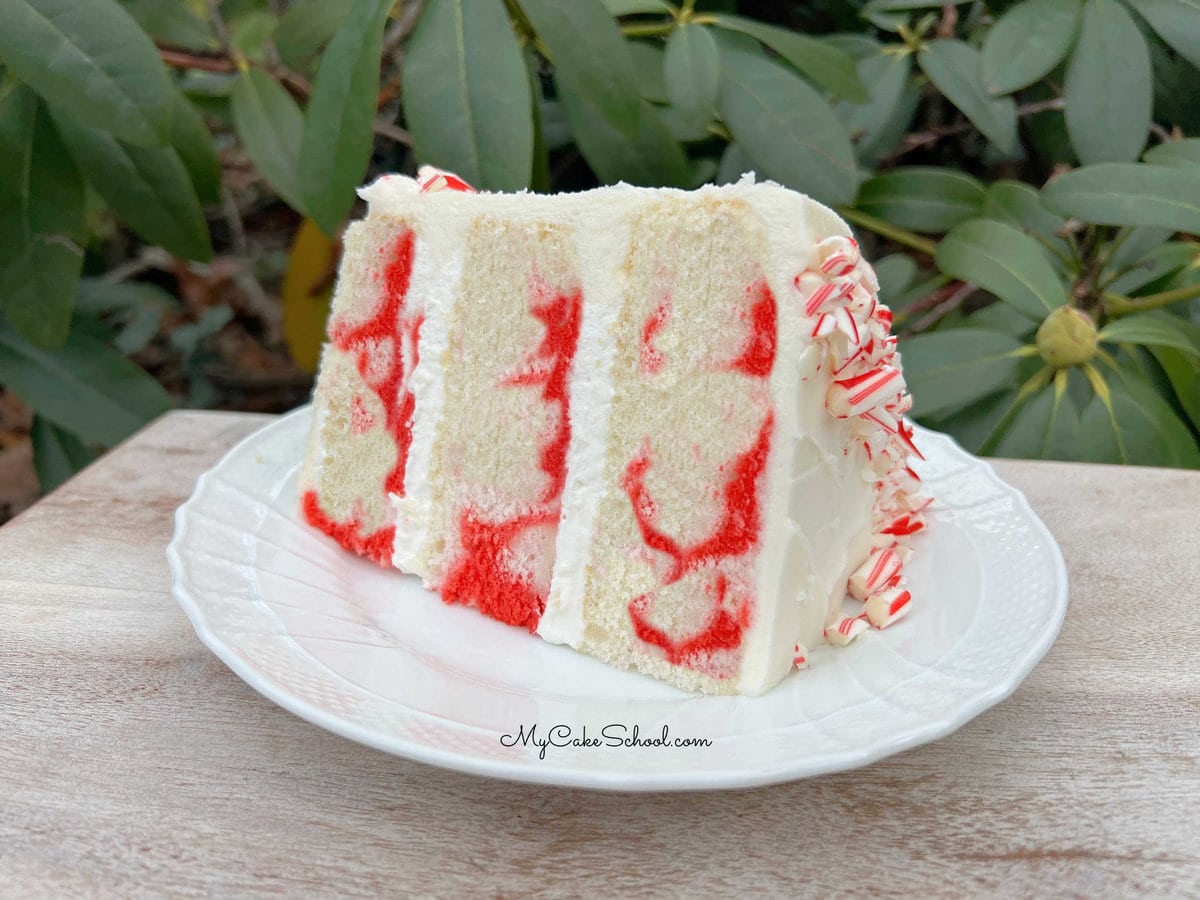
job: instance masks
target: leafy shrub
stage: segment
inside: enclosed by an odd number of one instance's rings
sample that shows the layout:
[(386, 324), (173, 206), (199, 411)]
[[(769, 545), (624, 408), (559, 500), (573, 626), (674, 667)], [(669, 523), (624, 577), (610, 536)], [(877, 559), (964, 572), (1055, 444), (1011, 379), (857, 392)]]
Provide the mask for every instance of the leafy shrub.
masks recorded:
[[(1190, 0), (1039, 0), (938, 3), (909, 0), (764, 4), (649, 0), (309, 0), (0, 0), (0, 383), (20, 394), (38, 413), (33, 433), (43, 482), (52, 483), (171, 404), (172, 397), (134, 361), (178, 301), (154, 283), (126, 278), (113, 238), (131, 233), (171, 261), (204, 261), (245, 251), (232, 192), (231, 156), (253, 161), (248, 178), (268, 200), (296, 210), (288, 283), (317, 283), (336, 255), (336, 236), (353, 209), (355, 186), (375, 172), (434, 162), (484, 189), (550, 191), (617, 182), (692, 187), (754, 170), (838, 208), (875, 254), (886, 300), (895, 310), (917, 418), (980, 452), (1032, 457), (1200, 466), (1200, 166), (1200, 55), (1200, 9)], [(285, 329), (293, 355), (311, 368), (321, 309), (290, 318), (285, 304)], [(172, 339), (186, 363), (230, 317), (219, 309), (198, 317)]]

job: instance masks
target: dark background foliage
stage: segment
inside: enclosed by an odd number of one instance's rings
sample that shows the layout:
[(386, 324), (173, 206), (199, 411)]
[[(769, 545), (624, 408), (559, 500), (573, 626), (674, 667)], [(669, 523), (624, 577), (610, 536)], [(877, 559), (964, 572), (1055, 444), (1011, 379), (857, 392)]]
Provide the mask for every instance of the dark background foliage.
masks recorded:
[(38, 480), (47, 489), (171, 405), (280, 411), (304, 401), (311, 384), (344, 224), (356, 212), (355, 186), (379, 173), (439, 164), (483, 189), (560, 191), (618, 182), (689, 187), (755, 171), (832, 205), (851, 222), (877, 264), (885, 299), (895, 311), (917, 419), (986, 454), (1196, 467), (1200, 456), (1200, 5), (1194, 0), (1027, 0), (818, 2), (591, 0), (0, 0), (0, 445), (0, 508), (31, 442)]

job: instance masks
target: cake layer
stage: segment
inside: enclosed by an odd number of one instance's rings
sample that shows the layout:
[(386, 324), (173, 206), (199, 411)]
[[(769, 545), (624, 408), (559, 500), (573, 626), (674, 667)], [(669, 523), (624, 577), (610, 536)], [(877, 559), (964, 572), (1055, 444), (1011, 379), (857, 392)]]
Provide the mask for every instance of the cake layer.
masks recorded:
[(308, 521), (353, 550), (384, 565), (390, 565), (396, 529), (390, 496), (403, 494), (415, 402), (409, 383), (416, 359), (423, 313), (421, 304), (408, 297), (416, 249), (416, 237), (406, 220), (387, 217), (356, 223), (346, 231), (344, 259), (314, 400), (314, 417), (305, 464), (300, 477), (302, 511)]

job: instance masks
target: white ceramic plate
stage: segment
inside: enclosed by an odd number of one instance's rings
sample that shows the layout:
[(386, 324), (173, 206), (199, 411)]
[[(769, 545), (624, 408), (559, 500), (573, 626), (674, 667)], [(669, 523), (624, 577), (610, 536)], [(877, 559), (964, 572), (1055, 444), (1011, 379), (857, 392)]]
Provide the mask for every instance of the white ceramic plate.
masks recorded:
[[(448, 606), (415, 579), (361, 560), (306, 525), (297, 516), (296, 479), (311, 412), (305, 407), (252, 434), (199, 480), (193, 496), (177, 511), (175, 536), (168, 550), (176, 597), (211, 650), (253, 688), (293, 713), (350, 739), (425, 763), (487, 776), (542, 783), (623, 790), (710, 789), (758, 785), (853, 768), (949, 733), (1011, 693), (1051, 645), (1066, 611), (1067, 581), (1063, 558), (1050, 534), (1020, 494), (944, 435), (920, 430), (918, 441), (928, 458), (918, 470), (937, 500), (908, 570), (915, 608), (907, 619), (882, 632), (872, 630), (846, 649), (814, 648), (809, 670), (792, 674), (767, 695), (758, 698), (692, 696), (643, 676), (622, 672), (461, 607)], [(667, 746), (641, 743), (667, 732)], [(675, 746), (676, 739), (708, 741), (707, 745)]]

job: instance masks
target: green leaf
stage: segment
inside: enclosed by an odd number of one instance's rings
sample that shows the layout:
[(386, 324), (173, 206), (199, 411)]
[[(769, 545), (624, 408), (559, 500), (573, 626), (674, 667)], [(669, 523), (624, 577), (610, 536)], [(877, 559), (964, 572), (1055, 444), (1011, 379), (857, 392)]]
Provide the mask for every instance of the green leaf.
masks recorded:
[(661, 45), (639, 40), (629, 42), (628, 46), (641, 98), (656, 103), (669, 103), (664, 72), (664, 51)]
[(101, 127), (127, 142), (149, 145), (161, 143), (169, 132), (172, 105), (169, 81), (152, 41), (125, 10), (113, 0), (0, 0), (0, 57), (16, 77), (83, 126)]
[(78, 125), (57, 110), (51, 112), (65, 143), (89, 184), (107, 201), (116, 215), (150, 244), (161, 245), (175, 255), (206, 262), (212, 255), (210, 236), (192, 181), (177, 152), (172, 146), (148, 147), (124, 144), (102, 130)]
[(852, 140), (859, 160), (869, 163), (883, 147), (883, 138), (894, 129), (898, 118), (904, 118), (898, 129), (903, 131), (911, 119), (912, 107), (904, 103), (903, 99), (912, 71), (911, 56), (890, 53), (867, 57), (858, 63), (859, 77), (867, 87), (868, 100), (864, 103), (853, 103), (843, 100), (835, 104), (835, 110)]
[(172, 47), (202, 52), (219, 50), (220, 46), (207, 13), (207, 7), (201, 0), (124, 0), (118, 1), (155, 42)]
[(1065, 249), (1067, 244), (1055, 233), (1066, 224), (1064, 219), (1045, 210), (1037, 190), (1022, 182), (1009, 180), (998, 180), (987, 186), (982, 208), (983, 217), (1000, 221), (1026, 232), (1039, 234)]
[(44, 107), (36, 107), (22, 181), (20, 206), (0, 207), (0, 224), (0, 231), (15, 230), (29, 238), (0, 270), (0, 300), (9, 321), (25, 338), (40, 346), (59, 346), (67, 339), (76, 285), (82, 267), (83, 251), (79, 245), (85, 235), (83, 182)]
[(218, 203), (223, 174), (221, 165), (216, 153), (213, 137), (199, 113), (182, 92), (174, 91), (174, 107), (171, 126), (171, 143), (188, 171), (198, 197), (202, 203), (213, 204)]
[(1022, 344), (1011, 336), (988, 330), (964, 328), (921, 334), (901, 339), (900, 343), (905, 379), (914, 401), (913, 415), (920, 416), (949, 412), (990, 395), (1012, 384), (1020, 363), (1014, 353)]
[(859, 77), (855, 61), (849, 54), (827, 42), (776, 26), (729, 14), (717, 14), (713, 16), (716, 27), (751, 36), (772, 49), (814, 83), (849, 101), (861, 103), (868, 101), (869, 97), (865, 86)]
[(195, 5), (185, 0), (122, 0), (122, 4), (128, 12), (149, 35), (170, 45), (196, 51), (215, 50), (219, 45), (207, 19), (196, 12)]
[(1200, 361), (1193, 356), (1171, 348), (1156, 346), (1150, 348), (1154, 356), (1162, 367), (1174, 391), (1176, 398), (1196, 429), (1200, 431)]
[(853, 198), (860, 176), (856, 168), (853, 151), (844, 130), (824, 100), (809, 85), (776, 63), (732, 45), (723, 45), (719, 112), (739, 145), (754, 164), (759, 174), (804, 192), (829, 205), (845, 204)]
[(262, 69), (251, 68), (240, 75), (231, 96), (231, 111), (234, 127), (241, 142), (262, 175), (275, 191), (294, 209), (304, 212), (303, 197), (299, 170), (301, 145), (304, 129), (304, 116), (291, 94)]
[(1195, 468), (1200, 466), (1200, 451), (1188, 429), (1145, 376), (1138, 372), (1122, 370), (1107, 380), (1111, 395), (1111, 407), (1098, 395), (1094, 396), (1082, 413), (1081, 438), (1088, 461)]
[(984, 40), (981, 55), (981, 72), (985, 88), (993, 94), (1007, 94), (1036, 82), (1049, 73), (1064, 59), (1071, 47), (1078, 31), (1081, 5), (1080, 0), (1026, 0), (1008, 9), (1000, 18)]
[(1182, 269), (1194, 263), (1197, 259), (1197, 246), (1189, 242), (1178, 241), (1161, 244), (1140, 259), (1105, 287), (1105, 291), (1126, 296), (1132, 296), (1160, 283)]
[[(30, 173), (35, 125), (38, 117), (38, 99), (30, 90), (19, 84), (0, 94), (0, 270), (28, 251), (33, 237), (29, 214), (30, 202)], [(8, 86), (0, 81), (0, 90)]]
[(303, 72), (308, 71), (320, 50), (334, 35), (354, 6), (354, 0), (294, 0), (279, 19), (273, 38), (282, 62), (292, 70)]
[(962, 223), (949, 232), (939, 245), (935, 259), (939, 268), (947, 274), (984, 288), (1038, 322), (1048, 313), (1066, 302), (1065, 292), (1043, 248), (1031, 237), (1006, 224), (991, 220), (977, 219)]
[(980, 454), (984, 446), (1016, 404), (1018, 390), (1015, 384), (973, 402), (962, 408), (932, 416), (922, 416), (922, 422), (934, 429), (952, 435), (968, 452)]
[(1126, 10), (1115, 0), (1087, 0), (1078, 41), (1067, 70), (1064, 95), (1066, 125), (1075, 151), (1083, 164), (1136, 160), (1144, 147), (1151, 119), (1153, 99), (1150, 57), (1142, 34)]
[(719, 53), (716, 42), (706, 27), (692, 24), (684, 24), (673, 31), (667, 41), (664, 62), (664, 73), (668, 97), (672, 106), (686, 121), (705, 127), (715, 115), (720, 73)]
[(553, 65), (555, 83), (584, 102), (613, 129), (629, 137), (639, 135), (639, 88), (633, 76), (632, 61), (628, 45), (611, 15), (600, 0), (576, 0), (568, 5), (553, 0), (517, 0), (548, 52)]
[(266, 9), (248, 11), (229, 23), (230, 41), (235, 50), (247, 59), (260, 64), (265, 62), (268, 43), (278, 22), (277, 17)]
[(918, 273), (918, 266), (911, 257), (902, 253), (895, 253), (878, 260), (873, 267), (880, 285), (878, 293), (880, 300), (891, 307), (894, 299), (901, 297), (906, 289), (914, 282)]
[[(405, 68), (405, 111), (418, 159), (452, 170), (479, 189), (514, 191), (528, 187), (533, 170), (533, 125), (529, 75), (501, 0), (430, 0), (411, 42)], [(453, 65), (447, 65), (447, 53), (453, 47)]]
[[(299, 166), (304, 207), (325, 233), (332, 234), (340, 227), (355, 199), (355, 190), (364, 178), (372, 151), (384, 23), (393, 5), (392, 0), (363, 0), (342, 23), (322, 57), (306, 112)], [(515, 61), (519, 85), (527, 91), (522, 62), (518, 56)]]
[(671, 7), (662, 0), (603, 0), (605, 6), (611, 16), (617, 17), (636, 14), (665, 14), (671, 12)]
[(73, 432), (86, 442), (112, 446), (170, 407), (171, 399), (158, 383), (143, 370), (99, 340), (73, 331), (62, 348), (49, 350), (36, 348), (0, 321), (0, 382), (16, 393), (40, 415), (57, 425)]
[(938, 39), (930, 42), (918, 55), (919, 64), (936, 88), (967, 117), (976, 128), (1007, 156), (1017, 151), (1017, 120), (1015, 103), (1010, 97), (992, 98), (984, 87), (980, 75), (980, 53), (971, 46), (961, 41), (950, 39)]
[(984, 188), (977, 180), (956, 170), (931, 167), (904, 167), (891, 170), (869, 180), (862, 185), (855, 205), (861, 210), (907, 228), (930, 233), (943, 233), (960, 222), (979, 215), (984, 198)]
[(991, 330), (1027, 339), (1035, 332), (1037, 324), (1005, 302), (995, 302), (970, 313), (965, 321), (969, 327)]
[(1200, 235), (1200, 169), (1188, 170), (1180, 168), (1132, 163), (1104, 163), (1076, 169), (1051, 182), (1042, 192), (1043, 203), (1053, 212), (1094, 224), (1160, 226)]
[(1173, 232), (1172, 229), (1152, 226), (1122, 228), (1114, 240), (1120, 240), (1112, 254), (1108, 268), (1113, 271), (1126, 269), (1146, 257), (1169, 240)]
[(44, 494), (54, 490), (93, 460), (97, 455), (84, 445), (76, 435), (56, 426), (41, 416), (34, 416), (31, 433), (35, 469), (41, 489)]
[(735, 141), (731, 141), (726, 147), (720, 159), (716, 179), (717, 184), (733, 184), (740, 180), (741, 176), (753, 170), (753, 165)]
[(686, 156), (653, 106), (644, 101), (639, 117), (639, 130), (632, 138), (616, 129), (605, 115), (585, 98), (559, 85), (560, 100), (580, 152), (601, 182), (607, 184), (624, 181), (633, 185), (691, 187), (692, 173)]
[[(936, 0), (871, 0), (864, 9), (873, 13), (912, 10), (941, 7), (947, 4)], [(969, 0), (952, 0), (951, 5), (961, 5), (970, 1)]]
[(1148, 150), (1143, 155), (1143, 161), (1150, 164), (1172, 166), (1194, 171), (1200, 166), (1200, 138), (1191, 138), (1187, 139), (1167, 141)]
[(0, 294), (8, 321), (23, 337), (40, 347), (58, 347), (65, 342), (69, 329), (76, 285), (82, 269), (83, 253), (82, 248), (63, 237), (49, 237), (37, 235), (23, 255), (11, 266), (0, 272)]
[(1200, 68), (1200, 0), (1130, 0), (1131, 5), (1150, 25), (1165, 42), (1194, 66)]
[(1018, 407), (996, 439), (992, 452), (996, 457), (1069, 460), (1077, 458), (1079, 450), (1080, 415), (1066, 392), (1064, 379), (1062, 388), (1050, 385), (1037, 392)]
[(1161, 311), (1149, 311), (1123, 317), (1110, 323), (1102, 329), (1099, 335), (1101, 341), (1112, 343), (1133, 343), (1157, 347), (1169, 347), (1200, 359), (1200, 327), (1169, 313)]

